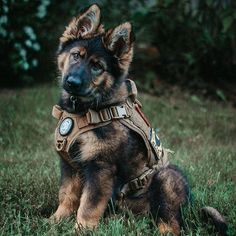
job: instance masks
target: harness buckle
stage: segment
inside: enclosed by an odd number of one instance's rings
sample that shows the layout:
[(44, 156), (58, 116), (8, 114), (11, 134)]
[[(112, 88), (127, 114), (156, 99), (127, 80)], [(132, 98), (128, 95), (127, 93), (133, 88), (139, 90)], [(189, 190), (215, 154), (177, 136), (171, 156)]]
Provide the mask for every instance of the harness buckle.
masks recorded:
[(145, 188), (151, 176), (154, 172), (154, 170), (153, 169), (149, 169), (146, 171), (140, 176), (136, 178), (129, 183), (130, 187), (131, 190), (134, 191), (140, 189)]
[(129, 117), (128, 113), (126, 109), (125, 105), (119, 105), (121, 106), (116, 106), (110, 107), (110, 111), (113, 119), (117, 119)]

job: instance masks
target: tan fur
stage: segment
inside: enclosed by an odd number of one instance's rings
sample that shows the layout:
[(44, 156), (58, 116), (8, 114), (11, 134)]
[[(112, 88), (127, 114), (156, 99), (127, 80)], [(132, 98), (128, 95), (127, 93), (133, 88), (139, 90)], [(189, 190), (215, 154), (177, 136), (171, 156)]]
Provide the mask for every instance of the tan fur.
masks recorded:
[(104, 81), (104, 85), (103, 89), (110, 89), (114, 82), (114, 78), (107, 72), (106, 71), (104, 72), (93, 81), (92, 84), (95, 88), (102, 84)]
[(158, 225), (159, 231), (161, 234), (173, 233), (172, 232), (172, 230), (169, 225), (163, 222)]
[(108, 102), (109, 103), (113, 103), (119, 101), (120, 103), (125, 102), (125, 98), (129, 96), (128, 95), (127, 86), (123, 83), (121, 86), (114, 95)]
[(95, 4), (93, 4), (87, 11), (72, 20), (66, 28), (61, 38), (60, 37), (60, 42), (61, 44), (66, 42), (70, 40), (75, 40), (73, 39), (81, 38), (85, 39), (86, 38), (90, 38), (100, 34), (104, 33), (104, 30), (103, 25), (100, 25), (100, 11), (99, 7)]
[(59, 205), (57, 211), (50, 217), (51, 221), (58, 221), (62, 218), (69, 216), (78, 209), (82, 188), (82, 184), (80, 179), (78, 175), (73, 176), (65, 178), (60, 188), (59, 193)]
[(70, 50), (70, 54), (77, 53), (79, 53), (80, 57), (82, 57), (82, 58), (86, 56), (86, 52), (87, 53), (85, 48), (80, 46), (76, 46), (78, 47), (74, 47)]
[(161, 172), (160, 177), (161, 179), (165, 180), (165, 185), (163, 185), (163, 192), (169, 193), (168, 194), (169, 201), (173, 203), (173, 205), (175, 205), (177, 200), (180, 201), (185, 197), (177, 194), (174, 190), (173, 192), (173, 187), (176, 182), (178, 183), (178, 181), (183, 181), (182, 177), (180, 175), (179, 179), (174, 178), (169, 174), (171, 173), (165, 172)]
[(114, 83), (114, 79), (109, 73), (105, 72), (104, 75), (104, 83), (105, 81), (104, 85), (104, 89), (110, 89)]
[(118, 122), (113, 122), (114, 128), (116, 132), (116, 135), (110, 140), (103, 140), (97, 139), (97, 138), (92, 131), (87, 132), (83, 134), (79, 137), (79, 142), (81, 147), (80, 160), (82, 161), (86, 161), (90, 160), (100, 154), (110, 154), (112, 155), (111, 151), (117, 148), (121, 140), (125, 138), (125, 134), (122, 128), (122, 125)]
[(68, 65), (69, 53), (67, 52), (63, 52), (65, 53), (60, 54), (57, 59), (58, 68), (62, 73), (63, 75), (63, 71), (66, 64), (67, 64), (68, 67)]
[(103, 183), (100, 185), (101, 191), (101, 195), (99, 201), (100, 202), (96, 204), (96, 208), (90, 200), (90, 196), (93, 189), (89, 186), (88, 185), (84, 187), (82, 196), (81, 197), (81, 203), (77, 213), (77, 226), (81, 226), (85, 228), (88, 228), (93, 229), (97, 227), (99, 220), (104, 212), (107, 206), (108, 201), (112, 193), (112, 183), (113, 185), (112, 176), (112, 171), (109, 169), (104, 169), (102, 173), (97, 176), (96, 175), (98, 183)]
[(79, 209), (78, 208), (77, 219), (77, 223), (83, 227), (84, 228), (88, 228), (93, 229), (97, 227), (98, 222), (104, 211), (107, 205), (108, 200), (106, 196), (103, 197), (100, 201), (96, 208), (94, 207), (87, 208), (89, 203), (87, 200), (89, 197), (89, 192), (86, 191), (86, 189), (84, 189), (84, 192), (81, 198), (81, 205)]
[(121, 56), (123, 57), (119, 58), (119, 67), (126, 73), (124, 74), (128, 74), (128, 72), (130, 65), (132, 61), (133, 55), (133, 46), (131, 46), (129, 51), (123, 55)]
[(83, 47), (74, 47), (69, 51), (64, 52), (59, 55), (57, 60), (58, 62), (58, 67), (61, 72), (62, 77), (64, 76), (70, 67), (71, 63), (75, 63), (74, 61), (72, 62), (70, 60), (71, 55), (74, 53), (79, 53), (81, 57), (85, 57), (87, 52), (86, 53), (86, 49)]
[(120, 68), (124, 71), (125, 75), (128, 73), (128, 70), (133, 57), (133, 39), (131, 38), (131, 34), (132, 28), (130, 23), (126, 22), (113, 29), (108, 30), (106, 33), (103, 38), (103, 43), (106, 48), (116, 54), (117, 44), (119, 44), (122, 39), (124, 43), (122, 51), (117, 56)]
[(109, 30), (104, 37), (105, 46), (109, 49), (107, 50), (113, 51), (115, 50), (116, 44), (119, 39), (122, 38), (123, 41), (127, 44), (125, 48), (124, 47), (124, 52), (126, 52), (129, 50), (131, 26), (132, 25), (128, 22), (127, 22), (118, 26), (112, 30)]

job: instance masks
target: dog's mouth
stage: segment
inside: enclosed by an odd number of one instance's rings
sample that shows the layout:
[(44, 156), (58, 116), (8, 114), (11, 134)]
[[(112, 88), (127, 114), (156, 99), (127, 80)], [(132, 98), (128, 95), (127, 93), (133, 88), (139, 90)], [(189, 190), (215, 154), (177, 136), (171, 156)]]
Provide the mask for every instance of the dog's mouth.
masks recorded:
[(65, 90), (70, 96), (75, 97), (79, 100), (82, 101), (86, 102), (91, 101), (96, 97), (96, 90), (95, 88), (89, 89), (87, 89), (83, 91), (77, 91), (70, 88), (64, 87)]

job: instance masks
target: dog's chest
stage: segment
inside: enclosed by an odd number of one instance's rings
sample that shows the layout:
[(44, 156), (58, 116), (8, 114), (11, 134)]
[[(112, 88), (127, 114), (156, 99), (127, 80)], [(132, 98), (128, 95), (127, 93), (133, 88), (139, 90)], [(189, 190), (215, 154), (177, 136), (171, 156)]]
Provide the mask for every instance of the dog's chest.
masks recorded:
[(128, 136), (128, 129), (119, 122), (115, 121), (110, 124), (106, 126), (94, 129), (84, 133), (80, 135), (77, 139), (70, 152), (74, 160), (75, 157), (78, 161), (83, 162), (92, 160), (96, 158), (101, 158), (105, 160), (109, 159), (110, 161), (114, 157), (121, 145), (123, 143), (127, 142)]

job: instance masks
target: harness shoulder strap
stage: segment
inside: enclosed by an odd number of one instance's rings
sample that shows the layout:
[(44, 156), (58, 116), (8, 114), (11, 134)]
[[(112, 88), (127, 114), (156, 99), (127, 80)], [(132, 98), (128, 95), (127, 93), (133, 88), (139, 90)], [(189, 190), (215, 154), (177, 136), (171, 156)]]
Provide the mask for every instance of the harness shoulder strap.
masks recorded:
[(164, 166), (168, 164), (167, 157), (166, 153), (162, 147), (159, 139), (154, 129), (150, 127), (150, 123), (146, 117), (142, 112), (139, 104), (135, 103), (130, 103), (128, 99), (127, 105), (128, 104), (129, 113), (130, 115), (128, 119), (121, 119), (120, 122), (137, 133), (141, 136), (145, 144), (147, 149), (148, 165), (151, 169), (153, 167), (152, 166), (157, 164), (161, 166)]
[(60, 119), (63, 112), (63, 111), (59, 105), (54, 105), (52, 111), (52, 116), (57, 119)]
[(134, 102), (136, 100), (137, 96), (137, 88), (135, 82), (130, 79), (128, 79), (124, 82), (126, 82), (127, 89), (129, 96), (132, 100)]

